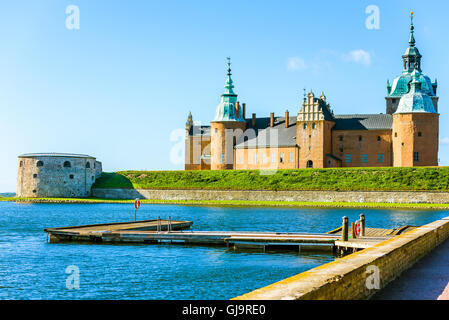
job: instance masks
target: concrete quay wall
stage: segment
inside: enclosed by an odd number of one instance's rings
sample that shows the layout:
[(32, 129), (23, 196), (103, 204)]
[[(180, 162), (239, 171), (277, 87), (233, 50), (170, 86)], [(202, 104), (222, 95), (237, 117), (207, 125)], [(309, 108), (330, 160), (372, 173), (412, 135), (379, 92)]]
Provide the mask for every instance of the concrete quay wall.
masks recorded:
[(288, 201), (311, 202), (358, 202), (362, 203), (366, 202), (397, 203), (449, 203), (449, 193), (443, 192), (387, 191), (277, 191), (255, 190), (176, 190), (146, 189), (97, 189), (95, 188), (91, 190), (94, 197), (110, 199), (133, 199), (138, 198), (156, 200), (236, 200), (259, 201)]
[(373, 247), (363, 250), (294, 276), (235, 298), (237, 300), (326, 300), (338, 300), (367, 299), (396, 278), (405, 270), (411, 267), (420, 259), (449, 237), (449, 216), (385, 241)]

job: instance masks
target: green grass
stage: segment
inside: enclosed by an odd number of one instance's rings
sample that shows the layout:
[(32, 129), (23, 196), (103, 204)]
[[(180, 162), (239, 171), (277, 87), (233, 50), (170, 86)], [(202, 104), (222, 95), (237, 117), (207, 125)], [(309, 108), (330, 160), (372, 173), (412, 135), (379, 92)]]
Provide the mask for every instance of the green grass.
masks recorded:
[(300, 169), (276, 170), (274, 174), (264, 175), (263, 171), (255, 170), (180, 171), (124, 171), (113, 173), (103, 173), (102, 177), (95, 183), (94, 188), (124, 188), (147, 189), (209, 189), (232, 190), (325, 190), (356, 191), (360, 190), (375, 191), (449, 191), (449, 167), (415, 167), (413, 168), (343, 168), (321, 169)]
[[(370, 203), (348, 202), (309, 202), (287, 201), (252, 201), (230, 200), (141, 200), (142, 204), (166, 204), (183, 205), (206, 206), (229, 206), (252, 207), (299, 207), (322, 208), (388, 208), (421, 209), (449, 209), (449, 204), (404, 203)], [(134, 200), (105, 199), (93, 198), (3, 198), (0, 201), (13, 201), (21, 203), (73, 203), (84, 204), (107, 203), (112, 203), (133, 204)]]

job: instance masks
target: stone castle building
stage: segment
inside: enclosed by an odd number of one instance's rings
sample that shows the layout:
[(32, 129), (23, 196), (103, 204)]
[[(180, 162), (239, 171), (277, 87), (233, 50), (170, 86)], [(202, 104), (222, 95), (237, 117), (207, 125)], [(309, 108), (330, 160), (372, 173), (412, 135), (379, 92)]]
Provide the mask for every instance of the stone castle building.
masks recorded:
[(87, 155), (52, 153), (43, 153), (39, 154), (25, 154), (18, 157), (19, 164), (18, 167), (17, 197), (26, 197), (30, 198), (43, 197), (59, 197), (63, 198), (78, 197), (87, 197), (91, 195), (91, 188), (97, 178), (101, 177), (102, 169), (102, 164), (93, 157)]
[(409, 45), (403, 56), (403, 69), (401, 75), (395, 78), (393, 83), (387, 82), (386, 114), (356, 114), (338, 115), (333, 112), (323, 92), (318, 98), (312, 91), (305, 95), (298, 113), (291, 116), (287, 110), (284, 116), (276, 116), (272, 112), (269, 117), (258, 118), (254, 112), (251, 118), (246, 118), (246, 104), (238, 101), (234, 88), (229, 61), (225, 89), (215, 115), (209, 126), (195, 126), (190, 112), (186, 125), (185, 156), (185, 170), (250, 169), (323, 168), (334, 167), (383, 167), (438, 166), (439, 123), (437, 85), (422, 73), (421, 62), (422, 56), (415, 44), (413, 18), (412, 14)]

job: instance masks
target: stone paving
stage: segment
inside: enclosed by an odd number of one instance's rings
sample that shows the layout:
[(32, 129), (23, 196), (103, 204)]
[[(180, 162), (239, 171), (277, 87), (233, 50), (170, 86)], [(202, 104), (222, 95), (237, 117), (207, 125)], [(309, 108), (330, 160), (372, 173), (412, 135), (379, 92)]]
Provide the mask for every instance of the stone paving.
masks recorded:
[(399, 277), (388, 285), (371, 299), (378, 300), (449, 300), (449, 239), (448, 239), (430, 253), (419, 261), (410, 269), (406, 271)]

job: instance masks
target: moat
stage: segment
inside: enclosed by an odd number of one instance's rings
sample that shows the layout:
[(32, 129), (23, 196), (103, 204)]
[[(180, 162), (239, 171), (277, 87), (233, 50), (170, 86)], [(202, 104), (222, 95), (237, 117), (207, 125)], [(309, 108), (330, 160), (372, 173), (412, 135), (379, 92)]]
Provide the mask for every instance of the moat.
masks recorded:
[[(0, 299), (229, 299), (336, 259), (332, 255), (285, 252), (264, 253), (255, 251), (234, 251), (219, 247), (211, 247), (175, 245), (121, 245), (64, 243), (58, 244), (47, 244), (44, 228), (53, 227), (134, 220), (133, 206), (128, 204), (22, 204), (6, 202), (0, 204)], [(168, 218), (194, 221), (193, 230), (237, 230), (291, 232), (326, 232), (341, 224), (341, 217), (346, 214), (352, 222), (356, 220), (361, 212), (365, 213), (368, 225), (372, 227), (395, 227), (403, 225), (422, 225), (449, 215), (449, 211), (435, 210), (316, 209), (230, 208), (160, 205), (143, 205), (138, 214), (138, 219)], [(66, 289), (67, 266), (78, 266), (80, 274), (80, 289)]]

